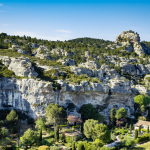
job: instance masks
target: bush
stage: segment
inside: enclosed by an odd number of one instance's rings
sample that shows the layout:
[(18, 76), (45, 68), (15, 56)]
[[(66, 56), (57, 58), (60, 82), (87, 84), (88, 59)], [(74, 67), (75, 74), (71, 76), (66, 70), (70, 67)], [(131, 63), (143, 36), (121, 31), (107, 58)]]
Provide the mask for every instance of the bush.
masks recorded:
[(134, 143), (139, 143), (144, 142), (149, 140), (150, 138), (149, 134), (145, 134), (141, 136), (140, 136), (134, 140), (136, 142)]
[(146, 117), (142, 116), (140, 116), (139, 115), (138, 120), (146, 121)]
[(109, 150), (111, 149), (107, 147), (103, 147), (99, 150)]
[(4, 128), (1, 128), (1, 134), (2, 138), (8, 137), (7, 136), (8, 134), (8, 130)]
[(41, 146), (37, 149), (40, 150), (50, 150), (50, 147), (48, 146)]
[(56, 146), (52, 146), (51, 145), (50, 150), (61, 150), (61, 148)]
[(118, 150), (118, 148), (117, 147), (114, 147), (110, 148), (110, 150)]

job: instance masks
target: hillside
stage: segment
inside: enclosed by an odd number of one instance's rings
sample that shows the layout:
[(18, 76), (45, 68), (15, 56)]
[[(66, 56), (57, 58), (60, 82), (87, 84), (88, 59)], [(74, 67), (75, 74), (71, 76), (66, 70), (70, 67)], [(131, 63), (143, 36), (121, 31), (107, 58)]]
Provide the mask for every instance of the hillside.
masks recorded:
[(0, 58), (1, 62), (0, 66), (1, 86), (0, 88), (1, 92), (0, 106), (1, 108), (9, 106), (18, 109), (22, 110), (27, 113), (31, 117), (36, 118), (45, 114), (44, 109), (52, 102), (57, 103), (67, 109), (68, 105), (72, 102), (75, 106), (73, 112), (68, 110), (68, 114), (80, 115), (79, 110), (82, 105), (86, 103), (91, 103), (101, 114), (105, 116), (105, 121), (109, 123), (109, 116), (111, 108), (114, 107), (117, 109), (124, 107), (128, 113), (128, 117), (134, 117), (134, 103), (133, 98), (140, 93), (150, 95), (149, 87), (150, 69), (150, 53), (149, 42), (140, 42), (140, 36), (136, 33), (130, 30), (122, 32), (116, 39), (115, 42), (107, 41), (99, 39), (85, 38), (79, 38), (63, 42), (61, 41), (52, 41), (44, 40), (23, 36), (24, 37), (14, 36), (10, 36), (5, 33), (0, 33)]

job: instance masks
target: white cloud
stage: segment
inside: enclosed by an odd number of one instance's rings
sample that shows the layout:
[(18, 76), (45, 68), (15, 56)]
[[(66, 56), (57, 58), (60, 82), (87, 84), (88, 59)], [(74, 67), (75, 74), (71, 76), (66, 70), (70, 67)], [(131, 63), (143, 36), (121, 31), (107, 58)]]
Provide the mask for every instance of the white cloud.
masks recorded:
[(5, 26), (9, 26), (9, 24), (2, 24)]
[(4, 5), (0, 3), (0, 6), (2, 6)]
[(71, 31), (67, 30), (57, 30), (57, 32), (66, 33), (73, 33)]

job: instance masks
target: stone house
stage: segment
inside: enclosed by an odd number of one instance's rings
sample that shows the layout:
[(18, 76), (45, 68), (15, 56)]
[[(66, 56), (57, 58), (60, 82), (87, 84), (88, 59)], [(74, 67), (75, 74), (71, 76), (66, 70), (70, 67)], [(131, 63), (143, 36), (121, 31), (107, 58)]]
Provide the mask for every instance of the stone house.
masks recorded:
[(148, 125), (150, 128), (150, 122), (148, 121), (144, 121), (140, 120), (135, 124), (134, 125), (135, 129), (137, 129), (139, 128), (140, 125), (142, 127), (140, 128), (147, 129)]

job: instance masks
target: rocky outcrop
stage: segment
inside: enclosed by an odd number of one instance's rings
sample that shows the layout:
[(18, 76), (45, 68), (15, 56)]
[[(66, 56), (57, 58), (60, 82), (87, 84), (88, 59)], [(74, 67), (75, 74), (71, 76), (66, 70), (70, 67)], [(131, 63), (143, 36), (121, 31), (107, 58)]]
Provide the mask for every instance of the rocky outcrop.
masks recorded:
[(75, 65), (75, 61), (72, 59), (68, 59), (64, 61), (63, 60), (62, 64), (67, 66), (71, 65), (69, 66), (74, 66)]
[(14, 109), (19, 109), (26, 113), (31, 117), (35, 118), (39, 116), (43, 116), (45, 113), (44, 109), (51, 103), (57, 103), (62, 106), (66, 108), (69, 103), (73, 103), (77, 111), (78, 111), (80, 107), (84, 104), (90, 103), (94, 105), (94, 107), (98, 108), (99, 112), (104, 115), (107, 120), (110, 113), (111, 108), (114, 107), (117, 109), (124, 107), (128, 112), (129, 117), (134, 111), (133, 103), (133, 99), (136, 93), (132, 88), (129, 81), (117, 80), (110, 80), (110, 87), (106, 84), (98, 83), (88, 83), (87, 81), (83, 81), (78, 85), (68, 84), (59, 79), (58, 82), (61, 86), (61, 91), (54, 91), (51, 82), (46, 82), (38, 80), (32, 79), (26, 79), (18, 80), (13, 78), (9, 79), (5, 78), (1, 78), (0, 85), (0, 107), (6, 106), (4, 107), (10, 106)]
[(33, 77), (37, 77), (38, 75), (39, 74), (34, 71), (34, 68), (31, 63), (29, 58), (21, 57), (17, 58), (5, 56), (0, 56), (0, 59), (2, 59), (2, 63), (6, 66), (8, 66), (8, 69), (14, 72), (16, 74), (14, 75), (20, 76)]
[(133, 32), (135, 31), (129, 30), (127, 31), (123, 31), (120, 35), (116, 37), (116, 41), (114, 42), (119, 42), (121, 38), (122, 39), (128, 39), (134, 42), (140, 42), (140, 39), (139, 34), (135, 33)]
[(99, 64), (94, 61), (87, 61), (89, 62), (82, 63), (77, 66), (87, 68), (93, 69), (97, 69), (100, 68)]

